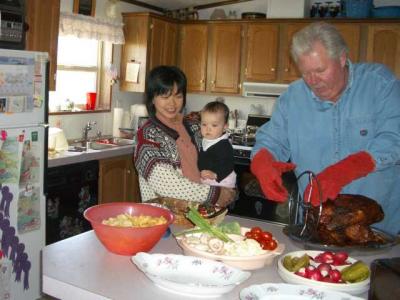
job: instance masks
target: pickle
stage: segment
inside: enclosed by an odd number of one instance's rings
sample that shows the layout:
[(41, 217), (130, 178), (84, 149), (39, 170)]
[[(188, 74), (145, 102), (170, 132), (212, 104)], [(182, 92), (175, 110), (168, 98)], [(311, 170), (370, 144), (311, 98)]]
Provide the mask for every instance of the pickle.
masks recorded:
[(352, 264), (352, 265), (345, 268), (341, 271), (341, 279), (347, 282), (354, 283), (362, 281), (368, 278), (370, 273), (369, 269), (367, 265), (361, 261), (358, 261)]
[(306, 267), (309, 265), (310, 261), (309, 255), (305, 254), (299, 258), (298, 259), (293, 265), (292, 270), (292, 272), (296, 272), (300, 270), (301, 268)]
[(286, 256), (285, 256), (282, 263), (285, 268), (289, 271), (291, 272), (293, 267), (292, 262), (292, 257), (288, 255)]

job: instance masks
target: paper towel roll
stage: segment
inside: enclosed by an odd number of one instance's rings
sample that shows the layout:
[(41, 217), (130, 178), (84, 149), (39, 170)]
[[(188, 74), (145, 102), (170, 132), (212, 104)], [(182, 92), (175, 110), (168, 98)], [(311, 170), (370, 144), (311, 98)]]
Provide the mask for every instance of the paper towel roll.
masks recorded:
[(120, 132), (119, 128), (122, 127), (123, 117), (123, 109), (121, 108), (114, 108), (113, 117), (113, 136), (116, 137), (120, 137)]

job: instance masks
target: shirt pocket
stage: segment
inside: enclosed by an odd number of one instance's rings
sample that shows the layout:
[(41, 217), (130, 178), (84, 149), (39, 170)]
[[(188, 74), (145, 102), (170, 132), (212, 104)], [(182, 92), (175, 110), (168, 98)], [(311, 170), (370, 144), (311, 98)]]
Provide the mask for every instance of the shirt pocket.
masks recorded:
[(345, 139), (347, 147), (352, 151), (349, 152), (354, 152), (362, 150), (366, 150), (367, 145), (370, 140), (375, 136), (375, 117), (371, 115), (366, 116), (351, 118), (347, 119), (345, 123)]

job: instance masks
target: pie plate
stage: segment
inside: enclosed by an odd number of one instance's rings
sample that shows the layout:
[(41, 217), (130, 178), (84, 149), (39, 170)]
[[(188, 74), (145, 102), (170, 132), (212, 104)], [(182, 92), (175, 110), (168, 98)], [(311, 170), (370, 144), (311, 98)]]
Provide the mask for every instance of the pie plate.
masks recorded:
[(243, 300), (308, 300), (312, 299), (329, 300), (360, 300), (363, 298), (352, 296), (346, 293), (334, 291), (327, 290), (319, 288), (302, 285), (282, 284), (268, 283), (264, 283), (266, 284), (253, 285), (249, 287), (242, 289), (240, 293), (240, 299)]
[(132, 262), (151, 280), (162, 289), (182, 295), (190, 297), (218, 297), (230, 291), (250, 277), (251, 273), (227, 265), (223, 263), (203, 258), (171, 254), (152, 254), (140, 252), (131, 258)]
[[(364, 280), (356, 283), (332, 283), (312, 280), (295, 274), (286, 269), (283, 265), (283, 261), (284, 257), (288, 256), (295, 257), (300, 257), (306, 254), (312, 257), (315, 257), (319, 254), (324, 252), (322, 251), (313, 251), (298, 251), (287, 253), (284, 255), (282, 255), (278, 261), (278, 273), (283, 280), (288, 283), (306, 285), (314, 287), (321, 288), (334, 291), (343, 292), (353, 295), (357, 295), (365, 292), (369, 290), (370, 277)], [(351, 263), (357, 262), (355, 258), (348, 257), (347, 261)], [(340, 270), (346, 267), (346, 265), (342, 266), (335, 266), (336, 269)]]

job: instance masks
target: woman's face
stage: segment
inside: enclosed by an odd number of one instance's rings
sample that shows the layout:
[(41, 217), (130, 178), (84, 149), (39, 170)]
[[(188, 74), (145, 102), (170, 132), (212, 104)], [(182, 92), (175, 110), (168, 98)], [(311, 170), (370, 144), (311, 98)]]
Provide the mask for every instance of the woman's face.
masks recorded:
[(182, 93), (178, 93), (176, 85), (174, 85), (173, 92), (162, 95), (155, 96), (153, 100), (153, 105), (154, 103), (156, 113), (169, 120), (173, 122), (177, 121), (177, 117), (182, 110), (183, 102), (184, 97)]
[(220, 137), (226, 129), (227, 125), (225, 121), (223, 113), (219, 112), (212, 113), (210, 112), (202, 112), (201, 115), (201, 131), (203, 138), (210, 139), (215, 139)]
[(337, 101), (344, 89), (347, 83), (346, 55), (344, 54), (338, 59), (334, 59), (330, 58), (325, 48), (320, 43), (316, 43), (313, 49), (310, 53), (300, 56), (298, 62), (298, 67), (304, 80), (317, 97), (326, 100)]

